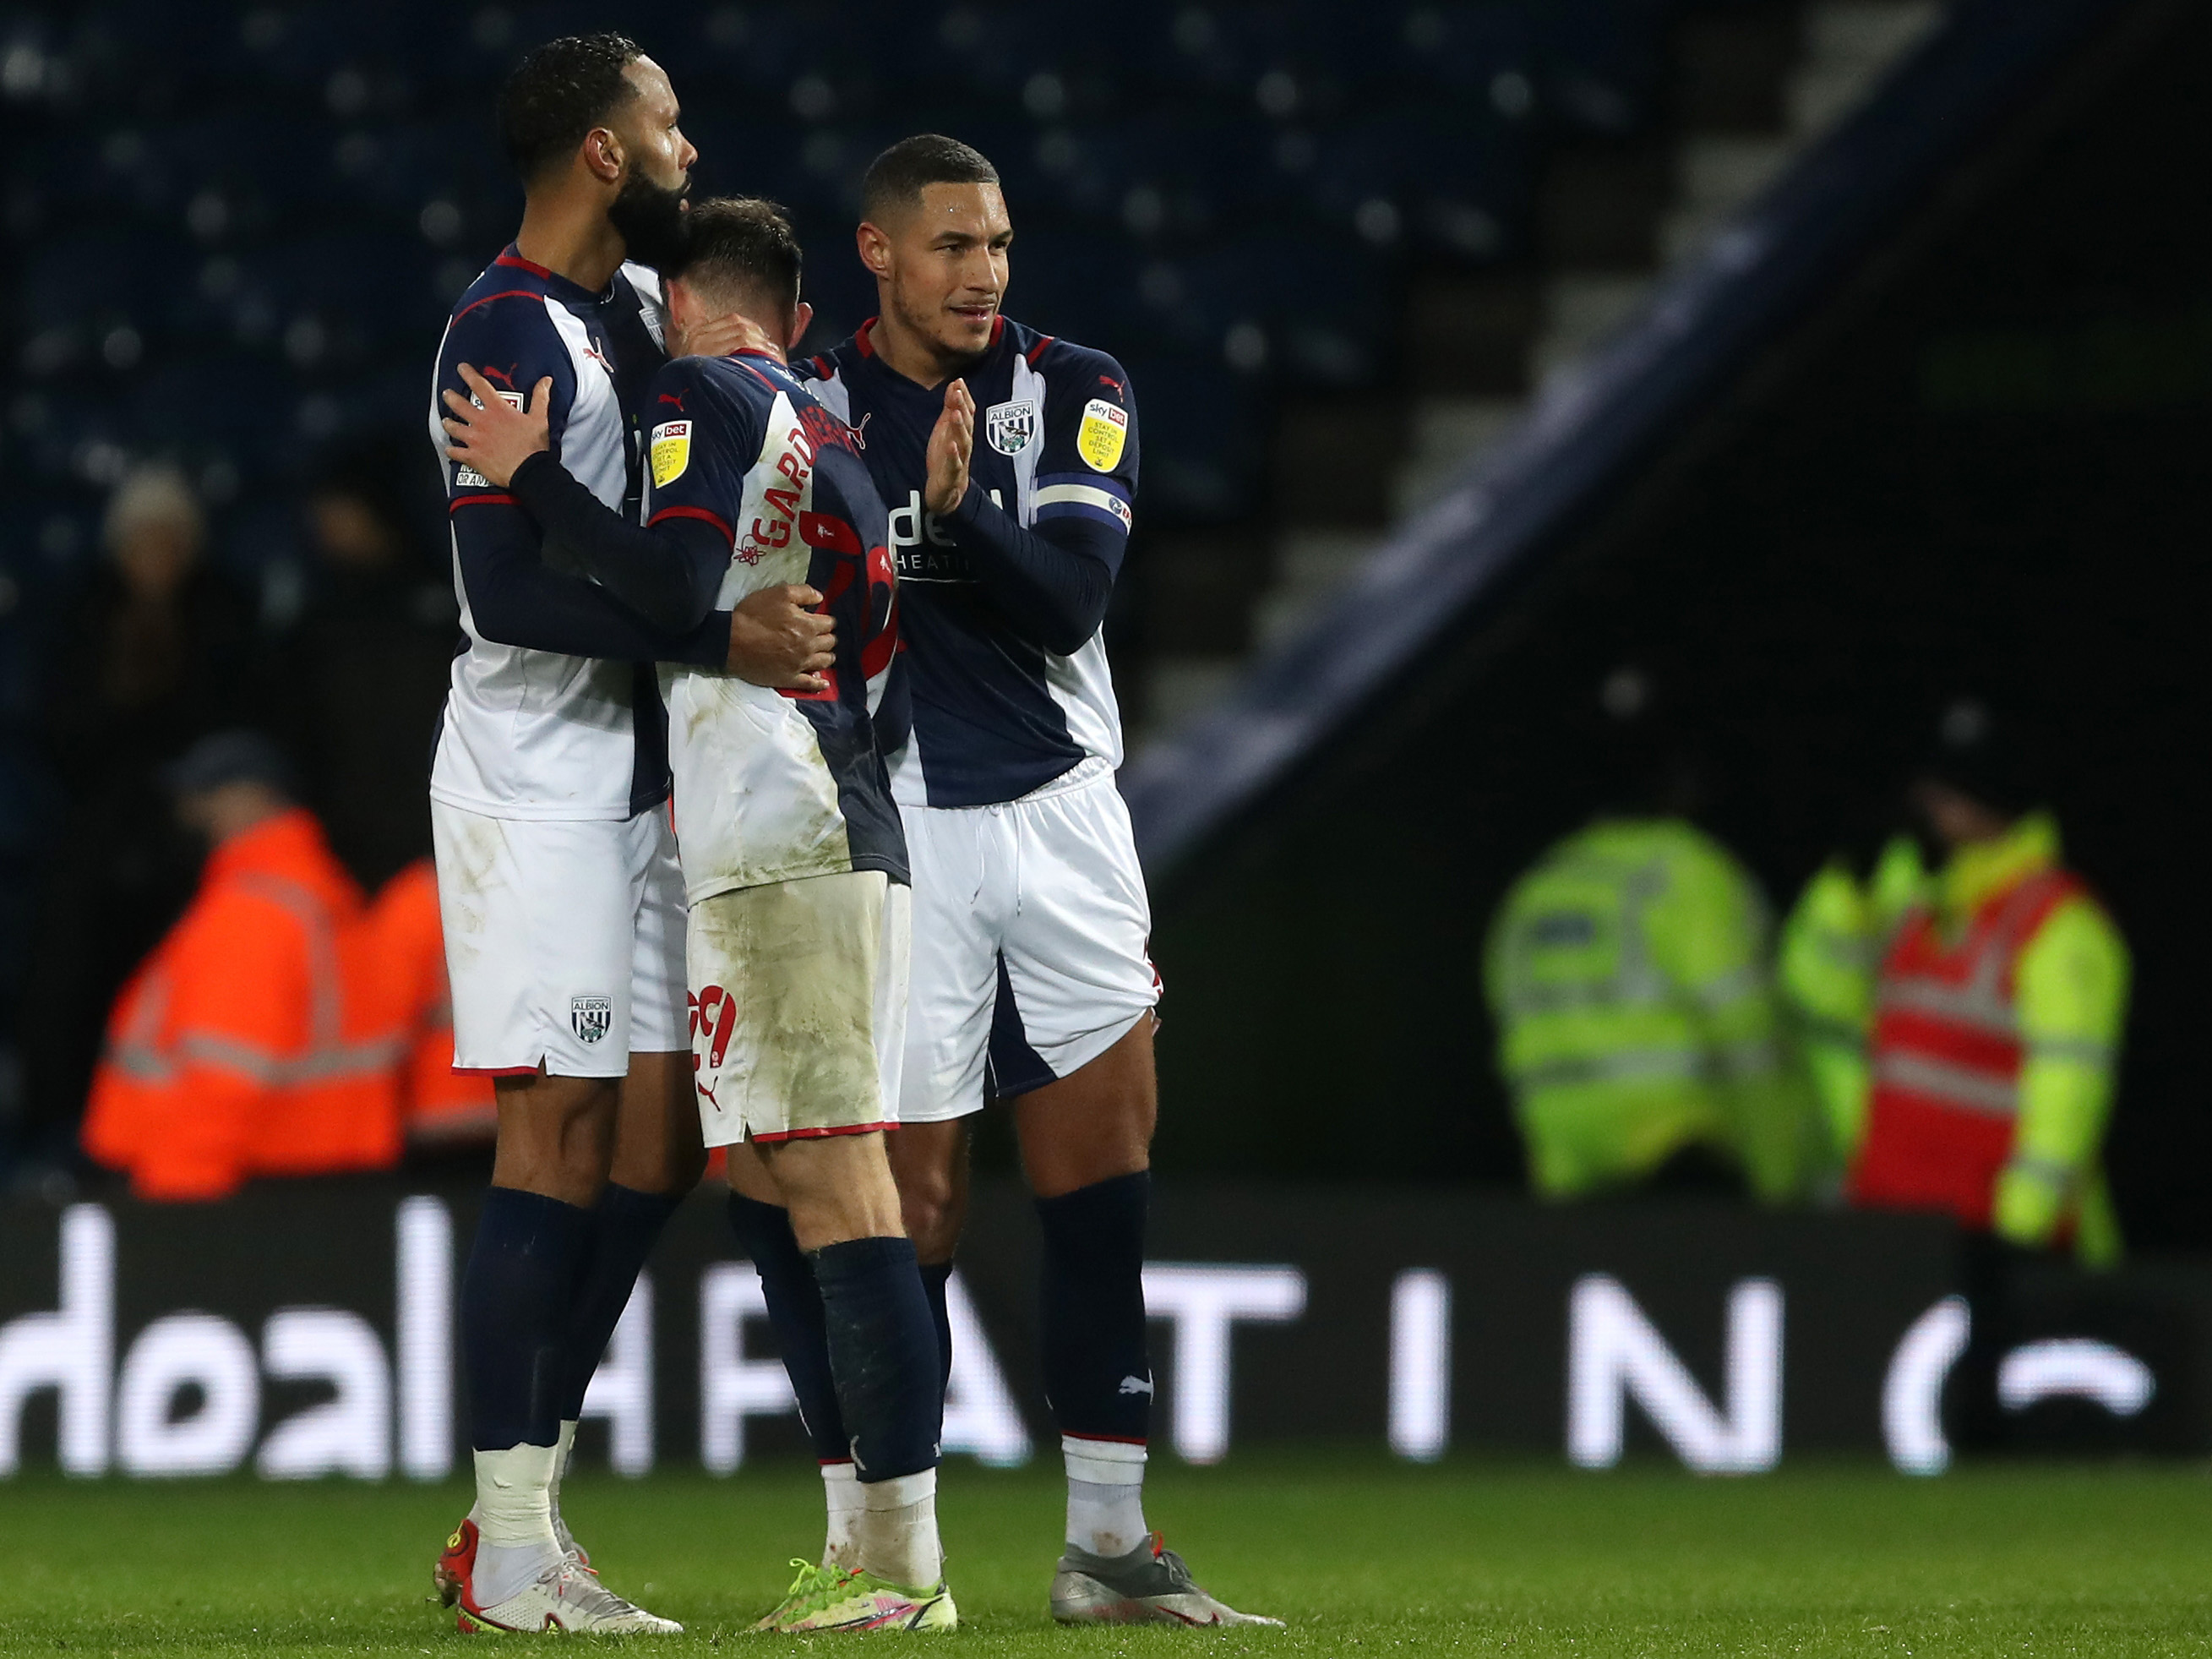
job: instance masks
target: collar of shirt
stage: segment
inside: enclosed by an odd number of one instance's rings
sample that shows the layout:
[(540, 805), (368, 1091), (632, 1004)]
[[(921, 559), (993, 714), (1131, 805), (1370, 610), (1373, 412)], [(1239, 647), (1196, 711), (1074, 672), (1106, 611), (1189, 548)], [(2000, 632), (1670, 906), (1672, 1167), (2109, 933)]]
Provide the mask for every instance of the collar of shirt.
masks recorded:
[(620, 268), (603, 289), (594, 292), (541, 264), (521, 256), (516, 245), (511, 242), (495, 261), (495, 265), (525, 270), (544, 283), (551, 296), (567, 302), (594, 306), (607, 304), (614, 295), (616, 281), (620, 276)]

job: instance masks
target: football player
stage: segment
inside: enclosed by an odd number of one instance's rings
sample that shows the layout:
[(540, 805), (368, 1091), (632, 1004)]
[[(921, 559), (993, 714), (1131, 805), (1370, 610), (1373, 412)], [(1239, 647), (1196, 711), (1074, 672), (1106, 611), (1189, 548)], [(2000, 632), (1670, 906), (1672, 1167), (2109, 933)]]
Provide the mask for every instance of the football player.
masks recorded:
[[(704, 1164), (688, 1059), (682, 890), (669, 822), (665, 722), (652, 665), (665, 658), (740, 673), (762, 684), (809, 684), (833, 629), (811, 589), (766, 589), (674, 635), (579, 573), (506, 490), (446, 457), (438, 390), (463, 391), (459, 363), (477, 364), (493, 402), (548, 379), (548, 412), (563, 459), (599, 500), (617, 507), (639, 495), (638, 406), (664, 357), (659, 284), (643, 265), (675, 249), (694, 157), (667, 76), (627, 39), (603, 34), (554, 40), (526, 57), (501, 93), (500, 124), (526, 197), (520, 234), (458, 302), (439, 352), (429, 423), (447, 483), (454, 575), (465, 633), (435, 746), (430, 806), (459, 1067), (494, 1076), (499, 1117), (495, 1164), (459, 1293), (477, 1499), (434, 1565), (436, 1586), (464, 1628), (666, 1632), (678, 1628), (603, 1589), (560, 1516), (557, 1486), (590, 1380), (652, 1243)], [(690, 344), (720, 349), (711, 331)]]
[[(1060, 1429), (1067, 1481), (1066, 1544), (1048, 1598), (1062, 1622), (1257, 1623), (1206, 1593), (1146, 1525), (1140, 1500), (1152, 1400), (1142, 1278), (1156, 1093), (1152, 1038), (1159, 983), (1148, 957), (1149, 903), (1115, 774), (1122, 756), (1121, 725), (1100, 629), (1133, 521), (1139, 427), (1127, 374), (1107, 354), (1025, 327), (1002, 314), (1013, 232), (994, 168), (969, 145), (924, 134), (885, 149), (866, 174), (857, 251), (877, 283), (880, 312), (841, 346), (802, 365), (822, 402), (866, 437), (865, 459), (890, 509), (913, 720), (891, 769), (914, 871), (913, 969), (905, 1061), (891, 1159), (950, 1362), (944, 1287), (964, 1218), (967, 1120), (990, 1093), (1011, 1103), (1043, 1236), (1041, 1345), (1045, 1388)], [(807, 1286), (781, 1212), (755, 1205), (748, 1239), (787, 1355), (805, 1347)], [(820, 1397), (807, 1403), (810, 1423), (833, 1407)], [(811, 1365), (792, 1366), (804, 1397)]]
[(669, 363), (654, 380), (646, 528), (630, 526), (550, 454), (541, 382), (525, 416), (511, 410), (464, 365), (478, 404), (449, 394), (452, 457), (506, 488), (611, 588), (675, 635), (762, 586), (805, 582), (822, 592), (838, 642), (814, 690), (776, 693), (702, 665), (665, 665), (678, 830), (687, 896), (697, 1090), (708, 1145), (731, 1146), (732, 1206), (774, 1205), (805, 1258), (811, 1323), (840, 1426), (836, 1450), (860, 1499), (842, 1550), (807, 1568), (761, 1627), (784, 1632), (951, 1628), (957, 1618), (943, 1581), (933, 1506), (943, 1394), (939, 1342), (884, 1148), (903, 1053), (908, 928), (906, 847), (875, 727), (900, 728), (901, 699), (885, 701), (898, 635), (886, 515), (852, 433), (789, 372), (783, 355), (811, 319), (799, 295), (800, 253), (788, 223), (770, 204), (721, 200), (693, 212), (684, 261), (667, 274), (672, 319), (686, 325), (742, 315), (775, 344)]

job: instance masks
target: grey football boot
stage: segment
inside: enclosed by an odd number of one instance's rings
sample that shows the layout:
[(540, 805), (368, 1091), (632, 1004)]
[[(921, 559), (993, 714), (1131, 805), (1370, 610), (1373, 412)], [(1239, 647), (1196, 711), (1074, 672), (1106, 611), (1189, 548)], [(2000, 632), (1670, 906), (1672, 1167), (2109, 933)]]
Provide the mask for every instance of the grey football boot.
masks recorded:
[(1158, 1533), (1128, 1553), (1117, 1558), (1101, 1558), (1070, 1545), (1058, 1564), (1049, 1593), (1048, 1609), (1053, 1620), (1063, 1624), (1161, 1624), (1193, 1626), (1242, 1625), (1281, 1626), (1281, 1620), (1242, 1613), (1217, 1600), (1194, 1582), (1182, 1558), (1166, 1548)]

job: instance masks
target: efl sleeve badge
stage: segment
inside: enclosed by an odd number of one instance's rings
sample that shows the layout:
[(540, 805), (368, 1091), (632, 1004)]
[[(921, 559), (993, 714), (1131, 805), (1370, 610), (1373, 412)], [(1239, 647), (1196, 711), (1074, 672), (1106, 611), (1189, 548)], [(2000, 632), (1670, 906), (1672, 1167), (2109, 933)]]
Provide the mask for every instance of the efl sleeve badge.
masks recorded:
[(653, 428), (650, 445), (651, 477), (656, 488), (664, 488), (682, 476), (688, 465), (691, 445), (691, 422), (687, 420), (664, 422)]
[(1095, 471), (1103, 473), (1113, 472), (1122, 457), (1129, 418), (1125, 410), (1105, 399), (1092, 398), (1086, 403), (1077, 436), (1077, 449), (1083, 460)]

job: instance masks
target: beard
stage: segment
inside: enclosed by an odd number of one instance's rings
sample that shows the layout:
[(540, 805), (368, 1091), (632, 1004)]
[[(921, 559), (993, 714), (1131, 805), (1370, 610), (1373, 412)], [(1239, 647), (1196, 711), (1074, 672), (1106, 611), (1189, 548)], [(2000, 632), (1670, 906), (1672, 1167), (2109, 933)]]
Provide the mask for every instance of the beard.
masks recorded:
[(624, 239), (628, 258), (658, 270), (677, 263), (684, 252), (689, 224), (685, 204), (690, 189), (689, 179), (672, 189), (657, 185), (635, 171), (626, 179), (607, 211), (608, 221)]

